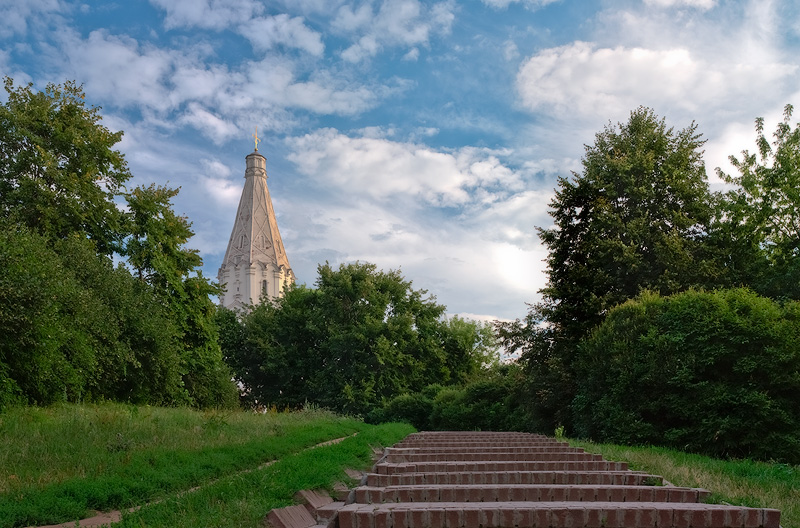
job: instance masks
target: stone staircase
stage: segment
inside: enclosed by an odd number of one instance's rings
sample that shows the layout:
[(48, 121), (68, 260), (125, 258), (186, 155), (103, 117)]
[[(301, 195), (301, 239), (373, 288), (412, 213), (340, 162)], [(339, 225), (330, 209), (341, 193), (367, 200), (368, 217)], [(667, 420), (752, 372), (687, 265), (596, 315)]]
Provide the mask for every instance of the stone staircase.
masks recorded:
[(521, 433), (473, 432), (422, 432), (410, 435), (396, 446), (386, 449), (383, 456), (345, 502), (327, 504), (319, 509), (314, 520), (305, 519), (306, 526), (280, 524), (274, 517), (269, 518), (276, 528), (310, 528), (309, 522), (339, 528), (640, 528), (647, 527), (701, 528), (780, 528), (780, 511), (702, 503), (710, 494), (707, 490), (672, 486), (659, 476), (629, 470), (626, 463), (605, 461), (601, 457), (543, 436)]

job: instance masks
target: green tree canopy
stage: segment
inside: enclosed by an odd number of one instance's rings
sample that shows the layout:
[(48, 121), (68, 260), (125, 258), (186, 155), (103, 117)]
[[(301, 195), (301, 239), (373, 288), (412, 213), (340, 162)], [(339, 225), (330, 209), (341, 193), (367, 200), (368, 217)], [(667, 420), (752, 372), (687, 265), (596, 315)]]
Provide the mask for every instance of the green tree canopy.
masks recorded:
[(0, 215), (27, 226), (52, 239), (62, 238), (80, 232), (95, 242), (99, 251), (108, 254), (116, 250), (121, 237), (121, 214), (114, 203), (114, 197), (130, 177), (124, 157), (112, 148), (121, 138), (122, 132), (113, 133), (102, 125), (98, 107), (86, 107), (83, 90), (72, 81), (61, 85), (49, 84), (43, 93), (34, 91), (31, 84), (15, 88), (11, 79), (6, 77), (4, 81), (8, 99), (0, 108)]
[(667, 295), (707, 281), (711, 263), (705, 261), (700, 236), (706, 231), (713, 212), (701, 150), (703, 143), (694, 123), (680, 132), (668, 127), (663, 118), (659, 119), (651, 109), (640, 107), (631, 113), (628, 122), (606, 127), (585, 150), (582, 174), (573, 174), (573, 178), (561, 178), (549, 211), (555, 223), (551, 228), (539, 228), (540, 237), (549, 250), (547, 261), (548, 284), (543, 290), (546, 320), (557, 326), (562, 338), (580, 338), (600, 322), (610, 308), (636, 295), (645, 288)]
[[(4, 79), (8, 100), (0, 106), (0, 266), (0, 406), (11, 401), (44, 402), (103, 398), (152, 403), (189, 403), (202, 406), (236, 403), (236, 390), (222, 358), (213, 322), (214, 308), (209, 296), (218, 290), (196, 270), (202, 264), (197, 251), (184, 247), (191, 235), (190, 222), (174, 213), (170, 201), (178, 191), (164, 187), (139, 187), (128, 193), (124, 186), (130, 177), (123, 155), (112, 148), (122, 136), (103, 127), (98, 108), (85, 106), (83, 90), (73, 82), (48, 86), (44, 92), (35, 92), (31, 85), (15, 88), (11, 79)], [(136, 271), (136, 277), (124, 266), (113, 267), (113, 254), (125, 256)], [(114, 201), (125, 196), (129, 209), (123, 212)]]
[[(347, 264), (334, 269), (327, 263), (318, 267), (319, 276), (313, 289), (302, 286), (289, 289), (284, 297), (273, 302), (262, 302), (242, 318), (242, 331), (237, 330), (229, 316), (218, 319), (224, 331), (222, 343), (242, 343), (240, 348), (224, 350), (252, 402), (293, 406), (313, 402), (335, 410), (363, 414), (382, 402), (399, 394), (417, 391), (430, 384), (459, 380), (487, 358), (486, 347), (481, 340), (465, 331), (452, 335), (442, 316), (445, 309), (423, 290), (417, 290), (396, 271), (379, 271), (374, 264), (364, 263)], [(456, 351), (461, 339), (468, 349)]]
[(763, 118), (756, 119), (756, 152), (743, 151), (740, 158), (731, 155), (730, 160), (739, 173), (735, 176), (727, 174), (717, 167), (717, 174), (728, 183), (736, 185), (736, 188), (726, 193), (722, 202), (722, 222), (716, 228), (723, 231), (722, 244), (729, 248), (729, 265), (735, 269), (737, 282), (748, 284), (763, 294), (775, 298), (800, 299), (800, 124), (792, 128), (790, 122), (793, 109), (791, 105), (786, 105), (783, 120), (778, 125), (771, 143), (765, 135)]

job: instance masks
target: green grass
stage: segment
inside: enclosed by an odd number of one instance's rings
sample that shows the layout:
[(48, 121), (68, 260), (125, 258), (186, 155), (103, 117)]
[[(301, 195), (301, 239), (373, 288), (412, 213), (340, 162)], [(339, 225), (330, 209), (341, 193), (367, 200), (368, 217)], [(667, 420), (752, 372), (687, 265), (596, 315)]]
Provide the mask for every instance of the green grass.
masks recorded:
[(632, 447), (568, 440), (571, 445), (584, 448), (588, 452), (601, 454), (608, 460), (628, 462), (631, 469), (645, 471), (662, 476), (674, 485), (704, 488), (712, 492), (711, 502), (745, 506), (781, 509), (781, 523), (784, 528), (800, 528), (800, 466), (744, 460), (723, 460), (657, 447)]
[(142, 509), (124, 516), (120, 527), (173, 527), (177, 528), (214, 527), (220, 528), (235, 527), (262, 527), (265, 516), (271, 509), (291, 505), (293, 494), (302, 489), (330, 489), (334, 482), (347, 480), (343, 468), (367, 469), (371, 464), (372, 446), (384, 446), (394, 444), (414, 430), (406, 424), (384, 424), (365, 431), (336, 444), (305, 451), (283, 458), (273, 465), (256, 471), (244, 473), (222, 479), (202, 489)]
[(94, 510), (124, 509), (174, 497), (183, 491), (226, 478), (244, 478), (243, 471), (255, 469), (265, 463), (292, 455), (321, 442), (358, 433), (358, 438), (374, 429), (358, 420), (339, 417), (323, 411), (292, 413), (199, 412), (186, 409), (149, 408), (115, 404), (96, 405), (66, 405), (47, 408), (14, 408), (0, 414), (0, 528), (56, 523), (84, 518)]

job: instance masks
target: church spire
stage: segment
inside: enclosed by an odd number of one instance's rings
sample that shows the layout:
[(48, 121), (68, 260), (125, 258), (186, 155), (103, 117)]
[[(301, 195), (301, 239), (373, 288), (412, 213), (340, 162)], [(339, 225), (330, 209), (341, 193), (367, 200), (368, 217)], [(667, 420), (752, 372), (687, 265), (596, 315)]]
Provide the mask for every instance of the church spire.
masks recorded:
[(233, 227), (223, 262), (218, 274), (218, 281), (225, 291), (220, 297), (220, 303), (227, 308), (240, 309), (250, 304), (257, 304), (263, 298), (274, 299), (283, 295), (284, 289), (295, 281), (280, 235), (267, 184), (266, 158), (257, 151), (259, 137), (254, 133), (256, 150), (246, 157), (245, 182)]

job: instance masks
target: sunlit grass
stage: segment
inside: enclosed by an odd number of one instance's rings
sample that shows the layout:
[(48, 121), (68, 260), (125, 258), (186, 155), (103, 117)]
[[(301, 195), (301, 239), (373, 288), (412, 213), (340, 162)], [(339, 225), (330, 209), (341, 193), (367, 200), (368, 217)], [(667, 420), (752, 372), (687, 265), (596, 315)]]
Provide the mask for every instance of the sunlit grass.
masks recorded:
[(674, 485), (705, 488), (713, 493), (710, 501), (752, 507), (767, 507), (781, 510), (781, 524), (785, 527), (800, 527), (800, 466), (744, 460), (722, 460), (658, 447), (630, 447), (569, 440), (571, 445), (583, 448), (589, 452), (602, 454), (605, 459), (628, 462), (632, 469), (645, 471), (662, 476)]
[(66, 405), (49, 408), (16, 408), (0, 414), (0, 527), (53, 523), (81, 518), (92, 511), (125, 508), (172, 496), (178, 492), (275, 460), (327, 440), (348, 436), (370, 428), (357, 419), (339, 417), (323, 411), (292, 413), (200, 412), (187, 409), (171, 409), (104, 404), (100, 405)]
[(366, 430), (339, 443), (302, 452), (285, 457), (269, 467), (224, 478), (202, 489), (155, 504), (124, 516), (120, 528), (137, 526), (180, 528), (213, 527), (217, 528), (236, 527), (263, 527), (266, 514), (272, 509), (292, 504), (292, 496), (301, 489), (330, 489), (334, 482), (348, 480), (343, 468), (367, 469), (372, 463), (371, 456), (373, 447), (390, 445), (399, 441), (414, 430), (406, 424), (384, 424)]

